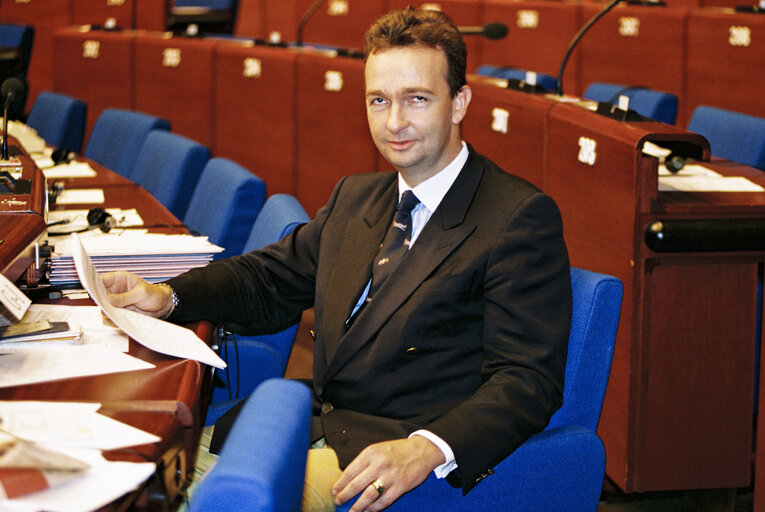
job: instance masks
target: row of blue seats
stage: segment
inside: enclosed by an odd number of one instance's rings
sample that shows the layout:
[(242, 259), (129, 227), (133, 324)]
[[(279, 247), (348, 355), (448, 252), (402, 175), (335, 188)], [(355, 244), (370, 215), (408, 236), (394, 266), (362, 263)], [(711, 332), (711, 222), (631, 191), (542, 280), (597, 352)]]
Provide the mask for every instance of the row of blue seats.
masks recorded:
[[(208, 148), (185, 137), (170, 132), (170, 122), (161, 118), (129, 110), (107, 109), (99, 117), (91, 133), (84, 155), (145, 188), (192, 231), (209, 237), (210, 241), (227, 249), (219, 257), (235, 256), (276, 242), (300, 224), (311, 220), (296, 198), (287, 194), (276, 194), (266, 198), (266, 185), (259, 177), (232, 161), (224, 158), (212, 158)], [(284, 375), (298, 327), (297, 323), (282, 332), (268, 335), (239, 337), (232, 334), (221, 343), (221, 354), (229, 366), (219, 381), (226, 385), (214, 388), (207, 422), (211, 423), (231, 405), (229, 401), (248, 396), (262, 380)], [(44, 92), (37, 97), (27, 121), (49, 145), (79, 152), (85, 120), (86, 106), (82, 101), (56, 93)]]

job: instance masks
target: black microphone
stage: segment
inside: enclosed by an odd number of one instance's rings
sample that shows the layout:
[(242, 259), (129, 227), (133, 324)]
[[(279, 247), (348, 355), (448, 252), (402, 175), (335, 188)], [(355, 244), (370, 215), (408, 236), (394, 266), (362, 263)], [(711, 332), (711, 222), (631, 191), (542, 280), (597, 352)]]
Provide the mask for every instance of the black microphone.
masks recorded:
[(0, 87), (0, 96), (4, 99), (3, 118), (3, 134), (2, 151), (1, 160), (8, 160), (8, 128), (7, 124), (8, 120), (8, 111), (11, 104), (22, 97), (24, 93), (25, 87), (22, 81), (14, 77), (12, 77), (5, 80)]
[(506, 37), (508, 33), (508, 27), (504, 23), (494, 22), (483, 26), (472, 26), (458, 27), (459, 32), (464, 35), (481, 35), (489, 39), (496, 40)]
[(302, 37), (303, 29), (307, 22), (324, 2), (326, 0), (317, 0), (309, 8), (300, 20), (298, 24), (297, 31), (297, 46), (302, 47), (303, 45), (303, 39)]
[(586, 32), (602, 17), (620, 2), (624, 0), (613, 0), (608, 4), (582, 27), (572, 40), (563, 58), (558, 74), (556, 82), (556, 96), (562, 96), (562, 76), (566, 65), (575, 47)]

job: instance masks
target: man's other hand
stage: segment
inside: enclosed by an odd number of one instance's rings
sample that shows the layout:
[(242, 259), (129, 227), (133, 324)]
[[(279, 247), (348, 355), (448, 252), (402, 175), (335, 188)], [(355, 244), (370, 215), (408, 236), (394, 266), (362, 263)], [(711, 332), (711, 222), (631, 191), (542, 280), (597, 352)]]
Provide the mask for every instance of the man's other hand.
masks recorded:
[[(336, 504), (340, 505), (359, 493), (363, 492), (351, 509), (351, 512), (374, 511), (382, 510), (390, 505), (403, 494), (416, 487), (426, 479), (429, 473), (445, 461), (443, 454), (437, 446), (423, 436), (412, 436), (411, 438), (384, 442), (371, 445), (363, 450), (347, 467), (332, 489)], [(382, 485), (382, 494), (374, 485)]]

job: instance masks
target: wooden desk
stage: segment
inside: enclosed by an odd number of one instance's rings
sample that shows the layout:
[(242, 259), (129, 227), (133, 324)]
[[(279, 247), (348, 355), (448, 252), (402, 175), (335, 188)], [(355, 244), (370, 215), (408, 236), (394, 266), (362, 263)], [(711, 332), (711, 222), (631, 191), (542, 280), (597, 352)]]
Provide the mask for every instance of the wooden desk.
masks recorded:
[[(40, 400), (100, 402), (102, 406), (99, 412), (159, 436), (161, 442), (105, 453), (107, 459), (139, 462), (152, 461), (157, 462), (157, 470), (154, 477), (139, 489), (118, 500), (110, 509), (121, 510), (129, 508), (136, 510), (164, 508), (179, 499), (181, 490), (190, 481), (201, 431), (201, 422), (209, 399), (210, 373), (202, 363), (170, 357), (154, 352), (131, 340), (129, 354), (156, 365), (151, 369), (61, 380), (17, 387), (0, 389), (0, 400)], [(104, 207), (137, 208), (146, 225), (161, 224), (165, 226), (151, 231), (180, 232), (180, 222), (144, 189), (127, 181), (101, 166), (91, 162), (99, 175), (95, 178), (81, 178), (64, 180), (69, 188), (85, 188), (102, 185), (106, 199)], [(212, 340), (214, 332), (210, 324), (202, 322), (191, 326), (201, 339)], [(65, 298), (55, 301), (56, 304), (75, 305), (93, 304), (90, 300), (70, 300)], [(88, 208), (96, 205), (67, 205), (66, 208)], [(8, 223), (0, 223), (0, 230)]]
[[(598, 432), (606, 447), (607, 475), (625, 492), (747, 487), (752, 479), (751, 468), (756, 325), (756, 287), (758, 267), (765, 261), (764, 250), (662, 252), (650, 249), (645, 240), (647, 228), (655, 222), (710, 220), (715, 223), (733, 223), (741, 219), (765, 219), (765, 192), (710, 192), (688, 193), (658, 191), (658, 159), (642, 153), (643, 143), (650, 141), (695, 158), (724, 175), (744, 176), (765, 187), (765, 172), (710, 158), (709, 143), (701, 136), (661, 123), (627, 123), (604, 117), (576, 105), (500, 89), (483, 98), (484, 88), (475, 86), (473, 120), (466, 119), (465, 136), (479, 151), (484, 151), (504, 169), (532, 181), (553, 197), (562, 211), (565, 237), (573, 265), (618, 276), (624, 284), (624, 294), (612, 368)], [(476, 129), (473, 122), (493, 123), (489, 112), (496, 106), (509, 112), (507, 133)], [(765, 446), (765, 425), (760, 425), (760, 446)], [(757, 453), (757, 461), (765, 469), (765, 454)]]

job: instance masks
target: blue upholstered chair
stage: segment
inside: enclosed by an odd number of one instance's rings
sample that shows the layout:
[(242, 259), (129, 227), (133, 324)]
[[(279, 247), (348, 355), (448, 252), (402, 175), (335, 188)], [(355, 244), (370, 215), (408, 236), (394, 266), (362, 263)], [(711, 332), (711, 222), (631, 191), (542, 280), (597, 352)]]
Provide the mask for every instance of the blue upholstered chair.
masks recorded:
[(266, 198), (266, 184), (259, 177), (232, 161), (224, 158), (213, 158), (208, 161), (196, 186), (183, 220), (191, 232), (207, 236), (211, 242), (226, 249), (221, 253), (214, 258), (219, 259), (241, 254), (257, 216), (262, 208)]
[(643, 116), (651, 119), (669, 124), (675, 124), (678, 108), (678, 99), (676, 95), (667, 92), (657, 91), (642, 87), (634, 87), (623, 85), (598, 82), (589, 84), (584, 94), (584, 98), (596, 101), (618, 105), (619, 95), (626, 95), (630, 100), (629, 109), (634, 111)]
[[(477, 69), (477, 74), (497, 78), (506, 79), (525, 80), (527, 71), (510, 67), (504, 67), (488, 65), (482, 65)], [(542, 86), (550, 91), (554, 91), (556, 87), (556, 80), (553, 76), (541, 73), (537, 73), (537, 84)]]
[(205, 146), (180, 135), (162, 130), (152, 130), (147, 136), (137, 156), (133, 171), (127, 176), (133, 181), (146, 189), (180, 220), (184, 218), (189, 203), (203, 169), (211, 156), (210, 150)]
[[(605, 471), (605, 451), (596, 431), (609, 374), (622, 297), (622, 283), (613, 277), (575, 268), (571, 271), (573, 298), (573, 313), (566, 368), (563, 407), (554, 414), (545, 431), (534, 435), (512, 454), (494, 468), (495, 474), (485, 479), (465, 496), (431, 474), (420, 486), (403, 496), (387, 510), (396, 511), (446, 510), (457, 511), (509, 510), (515, 512), (594, 512), (598, 505)], [(281, 473), (286, 458), (294, 457), (295, 468), (305, 463), (305, 453), (294, 453), (294, 444), (278, 447), (274, 435), (282, 445), (295, 427), (286, 421), (286, 408), (303, 410), (304, 404), (290, 395), (280, 395), (269, 407), (256, 410), (260, 418), (273, 418), (285, 432), (282, 438), (270, 428), (256, 428), (255, 413), (238, 419), (217, 464), (227, 468), (229, 483), (224, 489), (220, 479), (205, 479), (192, 500), (192, 510), (211, 510), (228, 498), (227, 510), (277, 510), (261, 497), (266, 494), (278, 502), (283, 488), (288, 489), (285, 499), (293, 499), (294, 476)], [(247, 465), (245, 460), (263, 457), (280, 462), (275, 468)], [(253, 493), (259, 500), (249, 502), (247, 493)], [(341, 512), (350, 508), (349, 502), (337, 509)], [(248, 402), (245, 409), (258, 407)], [(262, 386), (253, 396), (260, 396)], [(268, 503), (262, 508), (255, 508), (262, 503)], [(303, 438), (296, 438), (301, 446)]]
[[(229, 366), (217, 374), (226, 387), (214, 387), (206, 420), (206, 425), (211, 425), (225, 412), (236, 403), (249, 396), (260, 383), (270, 378), (280, 377), (284, 375), (298, 328), (298, 322), (292, 326), (275, 334), (252, 336), (234, 335), (222, 341), (220, 353)], [(276, 194), (267, 199), (254, 224), (243, 251), (248, 252), (276, 242), (289, 233), (298, 225), (308, 222), (310, 218), (295, 197), (287, 194)]]
[(20, 80), (24, 83), (25, 87), (23, 98), (19, 101), (15, 101), (9, 108), (9, 119), (21, 119), (25, 110), (26, 99), (28, 95), (28, 90), (27, 73), (34, 43), (35, 30), (33, 26), (10, 24), (0, 24), (0, 47), (14, 48), (18, 49), (17, 59), (12, 66), (0, 67), (0, 84), (10, 77), (14, 77)]
[(166, 119), (135, 111), (109, 108), (103, 111), (99, 116), (92, 130), (85, 151), (83, 155), (124, 176), (128, 176), (132, 173), (139, 150), (151, 130), (170, 130), (170, 123)]
[(190, 502), (190, 512), (226, 511), (231, 512), (295, 512), (300, 510), (304, 483), (306, 460), (310, 439), (311, 394), (308, 387), (298, 382), (279, 379), (272, 379), (261, 384), (240, 412), (239, 419), (233, 427), (216, 464), (203, 478), (195, 490)]
[(733, 111), (703, 105), (695, 108), (691, 116), (688, 126), (688, 130), (702, 135), (710, 142), (711, 155), (765, 170), (765, 119)]
[[(594, 512), (597, 508), (602, 489), (605, 467), (605, 451), (596, 432), (609, 374), (622, 297), (622, 283), (616, 278), (572, 267), (573, 313), (565, 376), (563, 406), (554, 414), (545, 430), (532, 436), (519, 448), (494, 468), (495, 474), (485, 479), (465, 496), (431, 474), (421, 485), (401, 498), (386, 510), (392, 511), (448, 510), (453, 511), (504, 510), (516, 512)], [(343, 512), (351, 507), (349, 503), (337, 509)]]
[(49, 91), (42, 91), (36, 98), (29, 113), (26, 124), (35, 129), (38, 135), (44, 139), (49, 146), (79, 153), (82, 147), (87, 109), (85, 102), (63, 94)]

